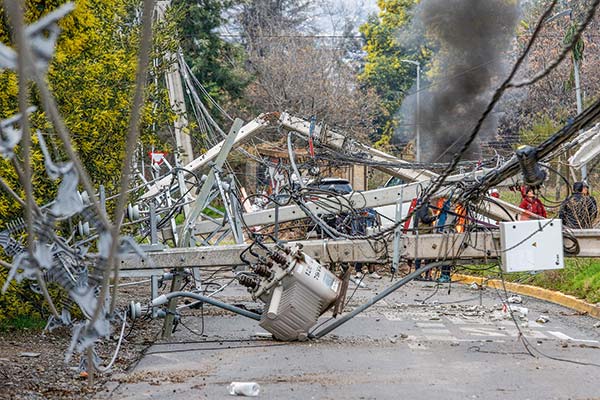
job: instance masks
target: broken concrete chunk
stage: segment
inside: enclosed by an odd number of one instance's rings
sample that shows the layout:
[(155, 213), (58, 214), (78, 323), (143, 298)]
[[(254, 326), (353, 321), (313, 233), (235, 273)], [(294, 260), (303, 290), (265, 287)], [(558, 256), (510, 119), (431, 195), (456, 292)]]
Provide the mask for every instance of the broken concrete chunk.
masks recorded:
[(545, 315), (540, 315), (536, 320), (537, 323), (544, 324), (550, 321), (549, 317)]
[(528, 308), (524, 307), (511, 307), (511, 311), (514, 313), (518, 313), (519, 314), (523, 317), (527, 317), (528, 313)]
[(515, 304), (522, 304), (522, 300), (521, 296), (517, 295), (512, 295), (514, 296), (511, 296), (507, 299), (508, 303)]
[(42, 353), (30, 352), (24, 352), (20, 353), (21, 358), (22, 357), (26, 357), (35, 358), (40, 356), (41, 354)]

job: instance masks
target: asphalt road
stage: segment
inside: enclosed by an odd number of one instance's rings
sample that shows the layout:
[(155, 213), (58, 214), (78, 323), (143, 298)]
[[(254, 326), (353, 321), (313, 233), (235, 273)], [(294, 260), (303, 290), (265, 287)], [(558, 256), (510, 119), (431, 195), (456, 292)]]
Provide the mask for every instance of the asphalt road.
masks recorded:
[[(131, 373), (117, 376), (100, 398), (131, 399), (230, 399), (227, 389), (231, 381), (255, 381), (262, 387), (259, 398), (270, 399), (590, 399), (600, 399), (600, 329), (593, 326), (599, 321), (546, 302), (525, 298), (517, 307), (527, 308), (527, 316), (516, 313), (518, 328), (508, 313), (502, 311), (501, 297), (505, 295), (492, 289), (476, 290), (457, 284), (440, 286), (414, 281), (322, 339), (300, 343), (283, 343), (257, 337), (261, 329), (255, 321), (233, 315), (212, 315), (204, 317), (204, 336), (198, 336), (181, 327), (170, 341), (153, 345)], [(367, 281), (369, 287), (356, 291), (349, 308), (366, 300), (389, 284), (389, 280)], [(197, 311), (189, 311), (183, 322), (195, 332), (203, 327)], [(233, 288), (224, 295), (231, 300), (249, 299), (240, 288)], [(531, 356), (520, 338), (520, 331), (530, 347)], [(546, 323), (535, 322), (542, 314), (549, 319)]]

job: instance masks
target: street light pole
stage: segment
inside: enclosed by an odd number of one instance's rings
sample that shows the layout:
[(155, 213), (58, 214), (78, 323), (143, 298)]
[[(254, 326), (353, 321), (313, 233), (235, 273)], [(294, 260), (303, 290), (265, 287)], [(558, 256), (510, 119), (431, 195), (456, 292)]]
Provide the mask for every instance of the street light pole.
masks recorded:
[[(579, 61), (573, 56), (574, 75), (577, 104), (577, 115), (581, 114), (583, 109), (582, 104), (581, 88), (580, 81), (579, 65)], [(585, 181), (587, 180), (587, 164), (584, 163), (581, 168), (582, 180)]]
[[(577, 114), (581, 114), (583, 109), (582, 102), (582, 98), (580, 80), (580, 75), (579, 62), (573, 54), (573, 61), (574, 75), (576, 96), (577, 108)], [(551, 21), (563, 16), (569, 16), (569, 21), (572, 21), (572, 9), (567, 9), (545, 20), (546, 23), (551, 22)], [(587, 165), (583, 164), (581, 170), (582, 178), (583, 182), (587, 180)]]
[(419, 162), (421, 161), (421, 152), (420, 117), (420, 62), (411, 60), (401, 60), (399, 61), (409, 63), (415, 65), (417, 69), (416, 80), (417, 80), (416, 85), (416, 127), (415, 154), (416, 161)]

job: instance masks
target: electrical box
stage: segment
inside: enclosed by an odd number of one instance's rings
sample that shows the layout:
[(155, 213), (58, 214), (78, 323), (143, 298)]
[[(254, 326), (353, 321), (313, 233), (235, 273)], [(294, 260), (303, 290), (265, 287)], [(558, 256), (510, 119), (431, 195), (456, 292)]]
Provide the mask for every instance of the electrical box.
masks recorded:
[(502, 251), (501, 249), (502, 271), (507, 272), (539, 271), (543, 270), (560, 269), (564, 268), (564, 259), (562, 229), (562, 221), (558, 219), (545, 219), (543, 220), (534, 220), (510, 222), (501, 222), (500, 227)]

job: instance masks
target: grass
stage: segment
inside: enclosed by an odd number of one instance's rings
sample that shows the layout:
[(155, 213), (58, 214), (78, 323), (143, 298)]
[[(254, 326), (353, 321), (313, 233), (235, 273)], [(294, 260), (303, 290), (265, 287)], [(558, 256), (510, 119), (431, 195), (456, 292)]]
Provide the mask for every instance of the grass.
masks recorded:
[(47, 321), (39, 317), (35, 316), (21, 315), (16, 317), (9, 320), (3, 321), (0, 325), (0, 331), (2, 332), (16, 330), (41, 330), (46, 326)]
[[(517, 273), (504, 273), (504, 278), (508, 281), (528, 284), (562, 292), (566, 294), (569, 294), (593, 304), (600, 303), (600, 260), (592, 259), (584, 259), (570, 258), (565, 260), (565, 268), (561, 270), (555, 270), (543, 271), (535, 274), (523, 272)], [(499, 278), (500, 274), (498, 268), (491, 268), (485, 265), (474, 268), (470, 268), (462, 272), (473, 275)]]

